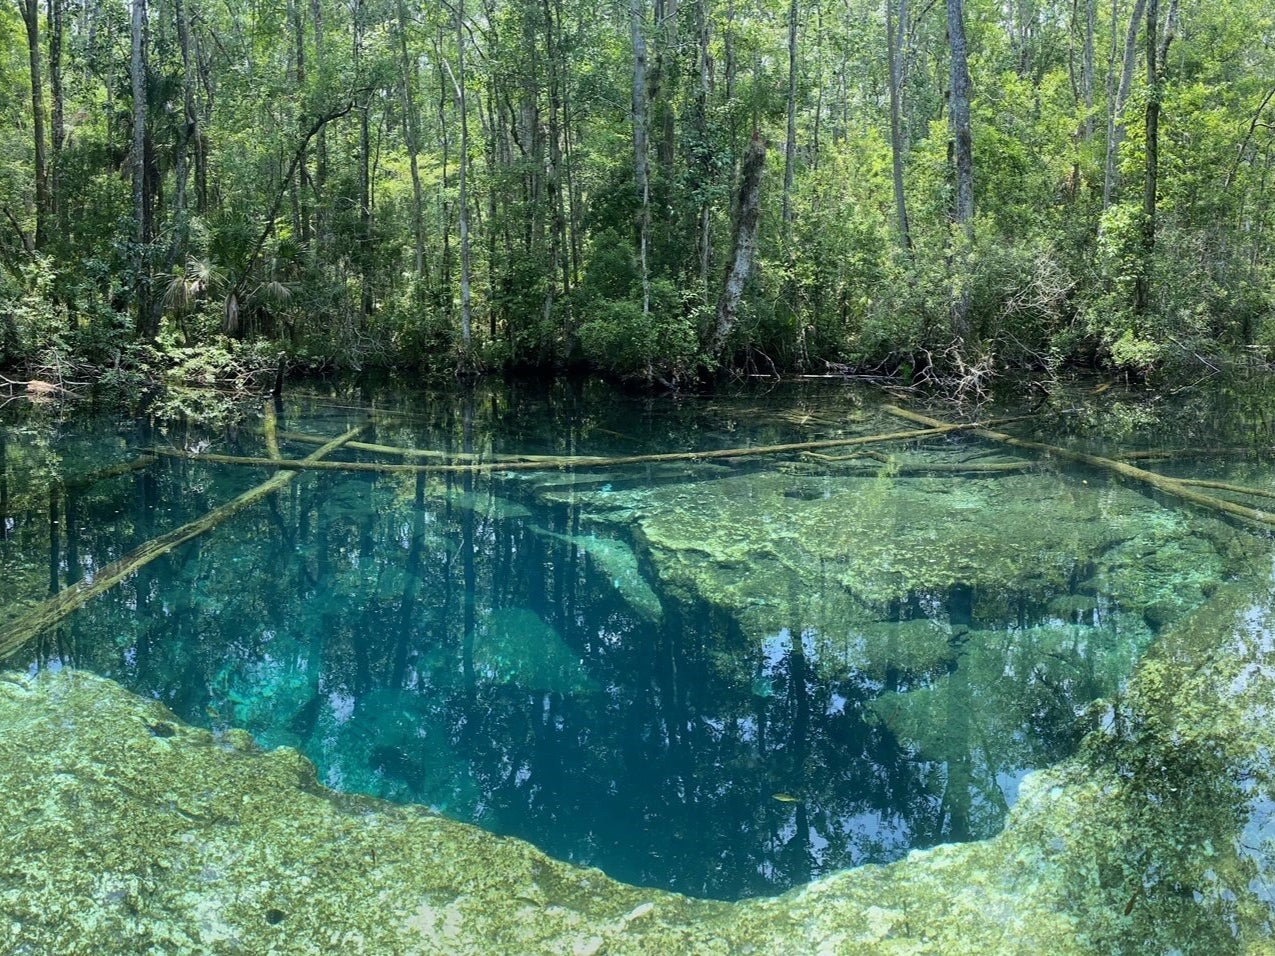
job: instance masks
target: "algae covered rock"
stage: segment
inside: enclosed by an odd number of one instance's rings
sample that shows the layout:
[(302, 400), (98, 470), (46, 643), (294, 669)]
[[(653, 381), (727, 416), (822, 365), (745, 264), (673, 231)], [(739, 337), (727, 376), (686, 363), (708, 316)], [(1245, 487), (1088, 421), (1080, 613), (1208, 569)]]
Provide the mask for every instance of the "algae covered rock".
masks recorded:
[(1124, 700), (1074, 757), (1026, 779), (1004, 832), (990, 840), (917, 851), (899, 863), (848, 870), (777, 897), (725, 904), (625, 886), (600, 873), (554, 861), (531, 847), (415, 808), (335, 795), (318, 784), (311, 764), (290, 748), (262, 753), (242, 731), (218, 735), (184, 726), (159, 704), (136, 697), (110, 681), (70, 670), (0, 677), (0, 946), (5, 952), (386, 953), (964, 953), (1257, 952), (1269, 947), (1275, 879), (1275, 724), (1268, 720), (1275, 689), (1275, 596), (1268, 576), (1228, 586), (1165, 634), (1139, 668)]

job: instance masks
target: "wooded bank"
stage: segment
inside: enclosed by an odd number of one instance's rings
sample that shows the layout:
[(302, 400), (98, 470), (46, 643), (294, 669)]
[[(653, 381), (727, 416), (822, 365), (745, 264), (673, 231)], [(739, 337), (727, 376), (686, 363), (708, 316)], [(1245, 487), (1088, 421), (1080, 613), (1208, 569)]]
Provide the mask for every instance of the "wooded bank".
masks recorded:
[(303, 365), (403, 366), (441, 371), (573, 366), (668, 383), (727, 370), (767, 374), (857, 368), (971, 386), (1001, 368), (1098, 364), (1142, 375), (1178, 364), (1208, 368), (1220, 352), (1261, 362), (1275, 351), (1275, 88), (1268, 4), (1261, 0), (1182, 4), (1175, 0), (948, 0), (944, 3), (810, 0), (637, 0), (602, 6), (582, 0), (355, 3), (315, 0), (268, 8), (190, 0), (130, 0), (125, 6), (20, 0), (0, 10), (0, 36), (13, 55), (0, 64), (0, 364), (44, 381), (101, 380), (132, 396), (180, 373), (193, 382), (273, 373), (282, 353)]

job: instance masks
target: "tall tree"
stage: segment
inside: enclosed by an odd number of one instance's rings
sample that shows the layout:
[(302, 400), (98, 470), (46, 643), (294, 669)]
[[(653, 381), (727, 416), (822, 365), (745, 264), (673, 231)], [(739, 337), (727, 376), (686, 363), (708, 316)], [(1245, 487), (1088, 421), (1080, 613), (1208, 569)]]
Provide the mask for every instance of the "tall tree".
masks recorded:
[(42, 70), (42, 52), (40, 36), (40, 9), (38, 0), (19, 0), (19, 6), (26, 30), (29, 61), (32, 125), (34, 148), (35, 210), (36, 217), (35, 248), (42, 248), (47, 238), (49, 224), (50, 196), (46, 143), (45, 116)]
[(760, 132), (755, 131), (741, 165), (740, 183), (737, 202), (738, 214), (735, 224), (733, 249), (730, 268), (717, 306), (715, 322), (707, 343), (707, 352), (711, 357), (720, 358), (728, 338), (735, 327), (745, 287), (753, 271), (761, 212), (761, 187), (767, 149)]
[(64, 200), (64, 187), (63, 152), (66, 138), (65, 127), (65, 94), (63, 80), (64, 0), (48, 0), (48, 13), (50, 90), (52, 98), (51, 115), (51, 169), (49, 175), (49, 209), (56, 215), (59, 237), (65, 237), (67, 224), (67, 213)]
[(643, 316), (648, 315), (650, 310), (650, 282), (648, 258), (648, 246), (650, 235), (650, 174), (647, 96), (647, 50), (645, 34), (645, 15), (644, 0), (630, 0), (630, 19), (633, 47), (632, 126), (633, 135), (635, 179), (640, 206), (638, 220), (638, 243), (643, 301)]
[(791, 246), (791, 225), (793, 220), (792, 197), (795, 176), (796, 158), (796, 110), (798, 43), (798, 0), (790, 0), (788, 19), (788, 78), (786, 102), (786, 117), (787, 123), (781, 216), (785, 234), (785, 241)]
[(137, 334), (144, 339), (152, 339), (158, 331), (158, 315), (153, 304), (150, 246), (153, 230), (153, 214), (147, 162), (148, 128), (147, 66), (145, 52), (146, 11), (145, 0), (132, 0), (130, 36), (131, 40), (130, 72), (132, 99), (132, 147), (129, 161), (132, 180), (133, 213), (135, 220), (133, 267)]
[(908, 20), (908, 0), (885, 0), (888, 63), (889, 73), (889, 96), (892, 172), (896, 225), (900, 242), (904, 250), (910, 252), (913, 247), (907, 207), (904, 176), (904, 134), (902, 116), (902, 102), (905, 79), (905, 62), (902, 49)]
[(1148, 97), (1146, 112), (1146, 150), (1142, 226), (1142, 250), (1135, 287), (1135, 311), (1144, 312), (1149, 307), (1151, 278), (1156, 236), (1158, 197), (1159, 151), (1159, 125), (1164, 79), (1164, 66), (1175, 34), (1179, 0), (1171, 0), (1162, 43), (1159, 39), (1159, 0), (1147, 0), (1146, 46)]
[(425, 279), (425, 237), (423, 217), (423, 191), (419, 165), (420, 137), (419, 133), (420, 121), (417, 103), (418, 68), (416, 59), (410, 55), (408, 47), (409, 21), (405, 0), (396, 0), (397, 31), (400, 74), (400, 90), (404, 139), (409, 161), (412, 185), (413, 269), (418, 279)]
[(974, 235), (974, 175), (970, 96), (971, 87), (964, 19), (963, 0), (947, 0), (948, 27), (950, 50), (950, 82), (949, 105), (953, 142), (955, 177), (953, 220), (961, 233), (959, 254), (954, 257), (951, 326), (953, 335), (962, 350), (968, 346), (973, 333), (970, 313), (971, 301), (968, 271), (970, 248)]
[(1131, 91), (1136, 62), (1137, 38), (1141, 28), (1142, 18), (1147, 0), (1135, 0), (1126, 34), (1122, 64), (1117, 86), (1115, 68), (1115, 55), (1117, 47), (1117, 25), (1119, 21), (1119, 0), (1112, 0), (1112, 17), (1111, 60), (1108, 73), (1108, 103), (1106, 149), (1104, 171), (1103, 204), (1104, 212), (1114, 200), (1118, 171), (1118, 155), (1124, 134), (1124, 111)]

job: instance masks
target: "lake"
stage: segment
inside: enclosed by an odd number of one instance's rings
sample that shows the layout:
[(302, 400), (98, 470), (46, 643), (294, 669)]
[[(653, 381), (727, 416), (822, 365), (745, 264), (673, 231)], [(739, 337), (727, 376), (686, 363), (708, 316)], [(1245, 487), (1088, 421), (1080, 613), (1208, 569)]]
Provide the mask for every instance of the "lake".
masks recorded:
[[(363, 431), (321, 461), (397, 465), (399, 470), (310, 470), (155, 560), (16, 648), (3, 666), (34, 678), (68, 669), (101, 675), (219, 738), (246, 729), (261, 749), (293, 748), (313, 763), (318, 783), (339, 792), (424, 807), (630, 884), (720, 901), (773, 896), (850, 868), (907, 860), (912, 851), (997, 837), (1034, 771), (1104, 756), (1100, 740), (1137, 740), (1128, 690), (1162, 642), (1237, 582), (1270, 582), (1271, 530), (1111, 471), (959, 430), (878, 442), (871, 437), (925, 429), (891, 412), (892, 402), (950, 421), (957, 412), (866, 389), (808, 384), (709, 396), (631, 397), (595, 383), (481, 386), (452, 394), (408, 393), (387, 386), (299, 388), (273, 408), (281, 457), (298, 460), (359, 425)], [(114, 560), (271, 479), (272, 466), (199, 460), (201, 453), (269, 459), (264, 416), (219, 429), (104, 415), (69, 416), (11, 405), (0, 419), (0, 634), (55, 595), (94, 580)], [(1260, 512), (1275, 491), (1266, 397), (1253, 387), (1161, 400), (1079, 387), (1042, 405), (980, 409), (998, 432), (1221, 488), (1183, 486)], [(1225, 763), (1163, 769), (1176, 789), (1225, 772)], [(1152, 891), (1131, 889), (1130, 920)], [(1237, 825), (1266, 836), (1261, 814)], [(1183, 884), (1178, 896), (1208, 895), (1209, 887)], [(806, 445), (757, 455), (752, 448)]]

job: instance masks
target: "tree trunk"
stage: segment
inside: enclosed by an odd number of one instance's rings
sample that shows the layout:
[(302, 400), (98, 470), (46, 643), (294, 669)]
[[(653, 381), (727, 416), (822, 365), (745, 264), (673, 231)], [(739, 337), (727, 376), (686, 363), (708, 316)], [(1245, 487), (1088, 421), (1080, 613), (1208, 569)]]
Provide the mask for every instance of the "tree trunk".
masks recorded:
[(457, 0), (455, 11), (455, 25), (457, 48), (457, 72), (452, 77), (457, 106), (460, 113), (461, 133), (458, 163), (458, 220), (461, 262), (461, 329), (463, 350), (468, 356), (472, 346), (472, 287), (468, 192), (469, 141), (468, 128), (464, 25), (464, 0)]
[[(1082, 137), (1086, 143), (1093, 139), (1094, 131), (1095, 75), (1095, 42), (1097, 11), (1097, 0), (1084, 0), (1086, 17), (1082, 54), (1082, 87), (1085, 115), (1082, 127)], [(1112, 27), (1114, 33), (1115, 26), (1114, 21)]]
[(52, 97), (51, 122), (52, 120), (50, 186), (49, 199), (50, 211), (56, 215), (59, 237), (65, 239), (68, 221), (64, 198), (62, 155), (65, 144), (64, 91), (62, 75), (63, 13), (63, 0), (48, 0), (50, 86)]
[(409, 159), (413, 193), (412, 210), (413, 246), (414, 253), (413, 260), (415, 274), (419, 281), (425, 277), (425, 246), (423, 216), (423, 196), (419, 165), (420, 136), (415, 92), (417, 73), (416, 63), (410, 57), (408, 47), (408, 16), (404, 0), (396, 0), (401, 79), (401, 96), (403, 112), (404, 137)]
[[(311, 237), (311, 213), (309, 200), (311, 187), (308, 156), (303, 152), (293, 186), (296, 196), (298, 226), (297, 231), (298, 240), (303, 247), (308, 247)], [(303, 8), (299, 0), (289, 0), (289, 17), (292, 28), (296, 67), (295, 86), (299, 96), (305, 88), (306, 76), (305, 36)]]
[(791, 248), (793, 215), (792, 204), (792, 193), (795, 176), (796, 154), (796, 106), (798, 21), (799, 11), (798, 0), (790, 0), (788, 20), (788, 78), (786, 108), (787, 132), (786, 137), (784, 174), (781, 213), (785, 241)]
[(890, 75), (889, 84), (892, 166), (892, 173), (897, 227), (902, 248), (911, 253), (913, 246), (907, 209), (904, 176), (904, 150), (902, 116), (902, 100), (905, 78), (902, 50), (908, 15), (908, 0), (898, 0), (897, 26), (895, 22), (895, 0), (886, 0), (886, 15), (887, 45)]
[(953, 134), (955, 171), (955, 198), (953, 210), (953, 221), (960, 231), (962, 248), (953, 263), (952, 333), (960, 348), (964, 348), (972, 337), (970, 309), (971, 299), (968, 284), (969, 247), (974, 237), (974, 178), (970, 102), (970, 81), (963, 13), (963, 0), (947, 0), (948, 28), (951, 51), (950, 78), (950, 120)]
[(20, 10), (26, 29), (29, 58), (29, 71), (32, 111), (32, 125), (34, 145), (35, 207), (36, 218), (35, 245), (37, 249), (42, 249), (47, 237), (50, 203), (42, 79), (40, 33), (40, 14), (38, 0), (20, 0)]
[[(315, 245), (322, 248), (326, 241), (328, 229), (328, 217), (324, 195), (328, 177), (328, 165), (326, 128), (321, 126), (317, 133), (317, 141), (315, 145), (316, 165), (314, 174), (311, 178), (312, 193), (314, 202), (314, 235)], [(322, 62), (325, 56), (324, 43), (325, 32), (321, 0), (311, 0), (310, 4), (316, 59)]]
[(638, 246), (643, 298), (643, 316), (648, 315), (650, 308), (650, 284), (648, 264), (648, 248), (650, 228), (650, 173), (647, 100), (647, 51), (645, 35), (645, 17), (644, 0), (630, 0), (630, 14), (633, 48), (632, 120), (634, 145), (635, 182), (640, 203), (638, 222)]
[(766, 155), (766, 144), (755, 130), (742, 165), (738, 207), (738, 218), (735, 228), (732, 262), (717, 308), (715, 325), (708, 343), (708, 355), (719, 359), (727, 339), (736, 324), (739, 307), (746, 284), (752, 272), (757, 243), (761, 203), (761, 185)]
[(1147, 0), (1146, 15), (1146, 44), (1148, 95), (1146, 111), (1146, 155), (1143, 206), (1141, 259), (1135, 285), (1135, 312), (1142, 313), (1149, 308), (1157, 216), (1158, 192), (1158, 137), (1164, 76), (1164, 64), (1176, 31), (1178, 0), (1171, 0), (1162, 46), (1159, 37), (1159, 0)]
[(699, 213), (698, 239), (700, 288), (706, 304), (710, 299), (710, 275), (712, 254), (711, 221), (711, 208), (707, 195), (713, 176), (713, 164), (709, 141), (708, 108), (712, 91), (713, 67), (711, 52), (711, 20), (708, 8), (708, 0), (697, 0), (696, 7), (699, 81), (696, 91), (694, 121), (698, 141), (694, 151), (696, 184), (701, 195)]
[(187, 0), (174, 0), (174, 13), (183, 68), (183, 99), (184, 121), (177, 145), (175, 167), (175, 217), (178, 223), (178, 234), (184, 233), (187, 204), (187, 190), (189, 170), (189, 145), (195, 140), (198, 127), (195, 110), (194, 89), (194, 74), (191, 56), (190, 21)]
[(133, 212), (135, 217), (134, 284), (137, 335), (144, 339), (153, 339), (157, 332), (154, 321), (156, 317), (152, 305), (152, 282), (150, 271), (149, 243), (152, 236), (151, 208), (146, 167), (147, 119), (147, 71), (144, 50), (145, 20), (145, 0), (132, 0), (131, 19), (131, 51), (130, 68), (133, 108), (132, 152), (130, 158), (132, 181)]
[[(1118, 173), (1118, 153), (1124, 134), (1123, 114), (1131, 89), (1136, 60), (1137, 37), (1141, 27), (1141, 22), (1146, 0), (1135, 0), (1126, 35), (1123, 62), (1118, 86), (1114, 90), (1114, 99), (1111, 95), (1114, 78), (1114, 62), (1109, 73), (1109, 99), (1106, 153), (1104, 170), (1103, 211), (1107, 210), (1114, 200)], [(1113, 0), (1112, 13), (1112, 53), (1114, 57), (1116, 45), (1115, 27), (1118, 20), (1118, 0)]]
[[(371, 157), (370, 127), (371, 95), (366, 92), (362, 94), (359, 111), (358, 221), (359, 248), (357, 258), (360, 276), (360, 312), (361, 324), (365, 324), (373, 312), (373, 272), (370, 177)], [(362, 51), (366, 26), (366, 0), (356, 0), (354, 15), (354, 43), (353, 56), (356, 76), (361, 68)]]

